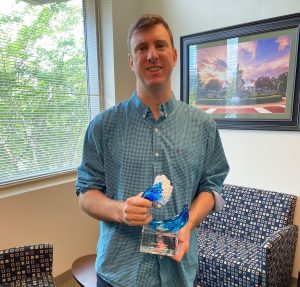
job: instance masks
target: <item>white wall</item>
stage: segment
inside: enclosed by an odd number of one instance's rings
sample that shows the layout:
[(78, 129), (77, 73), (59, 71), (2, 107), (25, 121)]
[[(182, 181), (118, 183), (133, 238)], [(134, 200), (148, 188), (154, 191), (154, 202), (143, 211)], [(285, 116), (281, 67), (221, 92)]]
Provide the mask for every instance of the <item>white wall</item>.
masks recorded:
[(129, 23), (139, 15), (140, 1), (136, 0), (117, 1), (107, 0), (102, 0), (101, 6), (102, 8), (102, 21), (103, 29), (102, 34), (104, 38), (102, 42), (104, 59), (103, 60), (104, 82), (105, 105), (107, 109), (116, 103), (128, 98), (131, 94), (135, 85), (135, 78), (133, 72), (129, 69), (128, 62), (127, 35)]
[[(298, 178), (300, 155), (298, 151), (300, 144), (300, 132), (228, 130), (221, 130), (220, 132), (223, 142), (225, 151), (231, 167), (230, 173), (225, 182), (229, 183), (262, 188), (297, 195), (298, 199), (297, 209), (295, 217), (295, 224), (300, 225), (299, 199), (300, 193), (300, 182)], [(212, 0), (208, 1), (190, 0), (145, 0), (140, 2), (138, 9), (139, 14), (146, 13), (159, 13), (167, 20), (174, 34), (175, 45), (179, 51), (180, 36), (223, 27), (294, 13), (300, 12), (300, 0), (241, 0)], [(126, 76), (129, 67), (124, 66), (122, 82), (115, 82), (119, 89), (129, 92), (132, 88), (132, 75)], [(173, 73), (173, 88), (177, 98), (180, 98), (180, 62)], [(300, 268), (300, 237), (299, 235), (294, 266), (293, 276), (297, 278)], [(113, 0), (115, 7), (124, 5), (129, 2), (122, 0)], [(123, 15), (122, 29), (114, 32), (124, 32), (127, 20)], [(127, 10), (130, 18), (136, 15), (136, 11), (132, 12)], [(124, 56), (126, 51), (118, 50), (119, 55)], [(114, 37), (125, 37), (117, 33)]]

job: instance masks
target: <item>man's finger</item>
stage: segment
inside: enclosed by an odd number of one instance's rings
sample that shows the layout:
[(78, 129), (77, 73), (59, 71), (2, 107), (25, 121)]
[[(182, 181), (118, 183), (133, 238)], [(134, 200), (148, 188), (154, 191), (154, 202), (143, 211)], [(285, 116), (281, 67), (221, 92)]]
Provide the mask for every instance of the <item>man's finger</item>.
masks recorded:
[(131, 226), (141, 226), (149, 224), (153, 218), (152, 217), (150, 214), (148, 217), (143, 220), (139, 220), (133, 219), (126, 221), (126, 225), (127, 224)]
[(126, 200), (127, 204), (130, 205), (135, 206), (146, 207), (150, 208), (152, 206), (152, 202), (148, 200), (143, 198), (138, 195), (138, 196), (131, 197)]

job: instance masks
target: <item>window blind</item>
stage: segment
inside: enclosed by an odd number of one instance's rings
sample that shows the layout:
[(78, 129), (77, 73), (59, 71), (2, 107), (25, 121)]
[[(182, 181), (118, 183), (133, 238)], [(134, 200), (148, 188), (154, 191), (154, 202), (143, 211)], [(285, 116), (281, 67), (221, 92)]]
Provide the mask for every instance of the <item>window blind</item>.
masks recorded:
[(96, 25), (97, 21), (96, 4), (95, 0), (85, 1), (80, 0), (58, 1), (39, 5), (39, 0), (35, 0), (34, 5), (25, 1), (7, 0), (0, 4), (0, 185), (68, 171), (76, 169), (81, 159), (83, 137), (89, 121), (99, 110), (101, 99), (101, 89), (100, 60), (98, 56), (99, 38)]

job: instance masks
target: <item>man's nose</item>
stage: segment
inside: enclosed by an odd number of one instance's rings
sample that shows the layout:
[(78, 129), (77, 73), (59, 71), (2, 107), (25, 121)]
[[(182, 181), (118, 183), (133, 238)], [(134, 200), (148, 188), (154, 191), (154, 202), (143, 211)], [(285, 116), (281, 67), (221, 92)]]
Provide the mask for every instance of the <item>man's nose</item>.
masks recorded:
[(148, 50), (147, 60), (151, 62), (154, 62), (158, 60), (158, 54), (156, 49), (154, 48), (156, 47), (150, 47)]

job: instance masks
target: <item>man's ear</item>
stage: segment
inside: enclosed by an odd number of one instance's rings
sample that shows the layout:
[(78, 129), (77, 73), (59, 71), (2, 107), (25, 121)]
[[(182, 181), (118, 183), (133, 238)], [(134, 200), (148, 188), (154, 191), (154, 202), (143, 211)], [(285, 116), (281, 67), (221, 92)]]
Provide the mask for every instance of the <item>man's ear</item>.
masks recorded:
[(128, 62), (130, 67), (133, 72), (134, 70), (134, 68), (132, 56), (129, 52), (128, 57)]
[(175, 48), (173, 48), (173, 62), (174, 64), (173, 66), (174, 68), (177, 62), (178, 54), (177, 53), (177, 49)]

